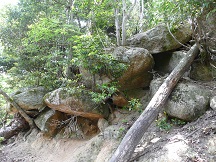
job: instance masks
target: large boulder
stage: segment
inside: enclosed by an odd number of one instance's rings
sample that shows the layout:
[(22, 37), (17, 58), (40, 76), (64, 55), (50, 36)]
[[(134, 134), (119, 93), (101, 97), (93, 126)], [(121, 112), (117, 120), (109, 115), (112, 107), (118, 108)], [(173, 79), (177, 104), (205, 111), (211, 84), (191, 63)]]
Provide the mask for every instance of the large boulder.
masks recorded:
[[(36, 110), (40, 110), (46, 107), (45, 103), (43, 102), (43, 98), (47, 91), (45, 88), (41, 87), (37, 87), (35, 88), (25, 88), (18, 91), (13, 94), (12, 94), (11, 98), (23, 109), (27, 111)], [(8, 104), (7, 109), (9, 111), (16, 112), (16, 110), (12, 105)]]
[(66, 117), (64, 113), (50, 109), (45, 109), (45, 110), (41, 112), (39, 116), (34, 120), (37, 126), (46, 136), (51, 137), (55, 136), (58, 132), (61, 125), (58, 124), (62, 121), (66, 120)]
[[(187, 121), (191, 121), (201, 116), (209, 107), (209, 103), (211, 95), (211, 91), (204, 86), (199, 85), (188, 81), (184, 81), (182, 82), (177, 84), (177, 85), (171, 94), (169, 98), (164, 107), (166, 112), (169, 116), (178, 118)], [(159, 78), (152, 81), (150, 86), (152, 95), (153, 94), (155, 94), (158, 89), (163, 82), (163, 78)]]
[(201, 61), (197, 61), (195, 62), (191, 65), (190, 78), (197, 81), (211, 81), (215, 79), (216, 77), (216, 71), (215, 67), (210, 65), (206, 65), (200, 62)]
[[(169, 31), (166, 24), (160, 24), (154, 28), (145, 32), (136, 34), (127, 40), (127, 45), (131, 46), (140, 47), (147, 49), (152, 54), (159, 53), (176, 49), (182, 46), (178, 43), (172, 36), (169, 32)], [(176, 29), (172, 30), (172, 34), (174, 35), (177, 40), (183, 44), (187, 42), (191, 39), (192, 32), (191, 28), (189, 24), (182, 24)]]
[(155, 70), (166, 74), (167, 73), (168, 73), (172, 72), (174, 68), (178, 65), (181, 60), (182, 59), (186, 56), (186, 52), (184, 51), (175, 51), (173, 52), (168, 52), (155, 54), (153, 55), (155, 63), (155, 67), (154, 68)]
[(95, 119), (104, 118), (108, 117), (109, 113), (109, 109), (107, 105), (107, 107), (96, 104), (90, 99), (88, 95), (84, 94), (79, 94), (75, 92), (74, 93), (69, 90), (63, 89), (64, 88), (59, 88), (59, 89), (52, 91), (45, 95), (44, 100), (47, 106), (55, 110), (57, 110), (64, 113), (73, 115), (80, 116), (91, 119)]
[(154, 64), (154, 60), (151, 54), (147, 50), (143, 48), (134, 47), (120, 47), (116, 48), (113, 54), (114, 58), (115, 58), (119, 61), (124, 63), (128, 65), (127, 69), (125, 70), (120, 78), (118, 78), (120, 89), (125, 90), (131, 89), (148, 87), (152, 78), (152, 73), (149, 73), (152, 71)]

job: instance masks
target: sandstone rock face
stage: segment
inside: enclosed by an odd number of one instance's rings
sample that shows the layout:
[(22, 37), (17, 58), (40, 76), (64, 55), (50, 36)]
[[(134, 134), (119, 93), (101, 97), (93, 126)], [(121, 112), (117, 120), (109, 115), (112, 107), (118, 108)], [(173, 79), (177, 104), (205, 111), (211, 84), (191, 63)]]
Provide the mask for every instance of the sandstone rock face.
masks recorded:
[[(46, 106), (43, 101), (43, 99), (44, 95), (48, 92), (42, 87), (39, 87), (35, 88), (30, 88), (19, 91), (18, 91), (14, 94), (13, 94), (11, 98), (22, 108), (27, 111), (30, 110), (38, 110), (42, 109)], [(16, 111), (16, 109), (14, 108), (10, 105), (8, 105), (7, 109), (13, 111), (15, 109), (15, 113)]]
[(215, 95), (212, 99), (211, 97), (210, 103), (210, 107), (214, 110), (216, 110), (216, 97)]
[[(183, 82), (178, 84), (174, 90), (171, 94), (164, 108), (168, 115), (174, 117), (187, 121), (191, 121), (197, 118), (203, 114), (207, 109), (209, 107), (209, 103), (211, 95), (211, 94), (210, 90), (206, 89), (206, 87), (185, 81)], [(151, 93), (153, 94), (158, 90), (159, 86), (163, 83), (163, 79), (159, 78), (157, 79), (152, 81), (151, 84)]]
[(124, 93), (115, 93), (117, 94), (113, 94), (112, 99), (113, 104), (119, 107), (123, 107), (128, 105), (128, 101), (124, 95), (122, 94)]
[(113, 54), (114, 58), (115, 58), (119, 61), (124, 63), (128, 65), (128, 68), (123, 72), (122, 76), (118, 79), (120, 87), (121, 90), (125, 90), (139, 88), (148, 87), (152, 78), (152, 74), (150, 72), (152, 69), (154, 65), (154, 61), (152, 55), (146, 49), (142, 48), (121, 47), (119, 47), (117, 48), (116, 48)]
[(55, 122), (60, 122), (66, 119), (65, 115), (62, 113), (61, 112), (50, 109), (45, 109), (47, 110), (42, 111), (38, 117), (34, 120), (35, 122), (35, 123), (40, 130), (47, 136), (51, 137), (55, 136), (59, 129), (59, 125)]
[(79, 116), (72, 116), (65, 121), (65, 126), (58, 135), (61, 135), (58, 137), (62, 137), (62, 136), (66, 138), (77, 139), (88, 139), (94, 136), (98, 133), (97, 121), (96, 120), (92, 120)]
[(107, 117), (109, 113), (108, 107), (103, 107), (94, 103), (85, 95), (79, 96), (74, 93), (74, 94), (64, 89), (60, 88), (60, 89), (55, 90), (45, 95), (44, 100), (47, 106), (55, 110), (57, 110), (64, 113), (73, 115), (80, 116), (92, 119), (97, 119)]
[[(164, 24), (160, 24), (154, 28), (145, 32), (136, 34), (127, 40), (127, 45), (137, 47), (141, 47), (146, 49), (152, 54), (159, 53), (176, 49), (182, 46), (171, 36), (171, 35), (168, 30), (167, 26)], [(189, 24), (183, 24), (173, 31), (172, 32), (176, 39), (183, 44), (189, 41), (191, 37), (192, 33), (192, 31)]]
[(88, 119), (86, 118), (81, 117), (77, 117), (77, 123), (79, 128), (83, 135), (83, 138), (86, 138), (91, 137), (97, 134), (98, 130), (97, 123), (97, 121)]

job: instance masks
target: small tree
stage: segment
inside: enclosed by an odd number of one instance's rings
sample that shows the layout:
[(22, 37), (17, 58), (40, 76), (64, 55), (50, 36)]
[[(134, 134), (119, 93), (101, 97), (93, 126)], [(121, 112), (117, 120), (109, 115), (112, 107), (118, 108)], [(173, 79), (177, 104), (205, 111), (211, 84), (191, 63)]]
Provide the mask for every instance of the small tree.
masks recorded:
[[(136, 0), (134, 0), (134, 2), (128, 10), (127, 6), (127, 2), (126, 0), (122, 0), (122, 13), (121, 15), (122, 19), (121, 23), (120, 22), (120, 15), (119, 11), (120, 11), (119, 7), (121, 3), (120, 4), (119, 0), (115, 0), (115, 5), (116, 5), (114, 10), (115, 18), (116, 34), (117, 46), (121, 46), (119, 45), (125, 46), (126, 44), (127, 28), (126, 30), (127, 21), (129, 20), (130, 16), (131, 13), (136, 3)], [(120, 24), (121, 24), (121, 33), (120, 32)]]

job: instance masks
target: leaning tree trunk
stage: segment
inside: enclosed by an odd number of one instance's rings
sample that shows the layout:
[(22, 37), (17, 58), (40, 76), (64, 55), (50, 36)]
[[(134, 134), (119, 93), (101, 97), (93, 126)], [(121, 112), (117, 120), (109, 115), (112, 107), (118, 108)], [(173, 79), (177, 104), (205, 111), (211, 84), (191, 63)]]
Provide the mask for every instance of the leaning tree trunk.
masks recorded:
[(30, 118), (22, 108), (14, 101), (13, 102), (13, 98), (12, 100), (1, 88), (0, 90), (0, 94), (2, 94), (6, 100), (8, 102), (12, 104), (12, 106), (14, 106), (18, 111), (23, 118), (28, 122), (31, 129), (36, 128), (37, 128), (37, 127), (34, 122), (32, 118)]
[(177, 83), (181, 77), (189, 67), (196, 56), (199, 52), (199, 50), (196, 44), (188, 51), (187, 55), (186, 57), (182, 59), (178, 65), (172, 72), (165, 80), (151, 100), (150, 102), (144, 111), (129, 130), (125, 136), (117, 149), (111, 158), (109, 162), (125, 162), (129, 161), (131, 156), (133, 153), (135, 148), (152, 122), (155, 120), (158, 115), (158, 114), (166, 102), (168, 98), (168, 97)]

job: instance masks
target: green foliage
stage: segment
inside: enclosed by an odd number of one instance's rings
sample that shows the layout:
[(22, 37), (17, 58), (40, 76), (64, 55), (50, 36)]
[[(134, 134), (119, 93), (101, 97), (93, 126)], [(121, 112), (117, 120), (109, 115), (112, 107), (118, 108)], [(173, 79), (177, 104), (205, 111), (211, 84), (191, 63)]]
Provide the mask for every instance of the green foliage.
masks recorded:
[(28, 32), (28, 26), (35, 22), (41, 14), (38, 14), (42, 11), (44, 11), (44, 6), (40, 4), (35, 2), (35, 0), (32, 0), (31, 3), (27, 0), (20, 0), (20, 2), (18, 6), (6, 8), (1, 17), (1, 22), (0, 33), (1, 41), (4, 46), (5, 50), (5, 52), (11, 56), (17, 56), (22, 49), (21, 46), (22, 41), (21, 40), (26, 37), (26, 33)]
[(98, 1), (94, 1), (78, 0), (80, 1), (76, 1), (73, 8), (72, 7), (72, 12), (73, 12), (75, 17), (78, 18), (79, 21), (87, 22), (87, 25), (90, 25), (88, 30), (89, 30), (92, 32), (97, 32), (98, 28), (102, 29), (103, 30), (107, 29), (109, 27), (114, 25), (114, 18), (113, 11), (114, 5), (113, 1), (108, 0)]
[(157, 120), (156, 121), (156, 126), (157, 126), (162, 130), (168, 131), (174, 126), (181, 126), (186, 124), (186, 122), (177, 118), (173, 118), (169, 119), (167, 114), (166, 113), (165, 111), (162, 117), (161, 117)]
[[(74, 1), (71, 5), (69, 1), (61, 0), (37, 1), (39, 0), (21, 0), (17, 7), (7, 8), (1, 17), (0, 38), (1, 42), (4, 47), (4, 57), (0, 57), (0, 68), (7, 72), (13, 76), (12, 84), (17, 86), (24, 85), (24, 86), (41, 85), (51, 89), (72, 84), (71, 91), (76, 91), (80, 93), (87, 90), (90, 95), (96, 103), (102, 102), (113, 93), (117, 90), (117, 86), (112, 84), (94, 85), (93, 90), (99, 90), (96, 92), (85, 88), (80, 82), (80, 76), (70, 77), (67, 72), (70, 66), (80, 67), (88, 70), (93, 77), (105, 75), (109, 77), (112, 81), (117, 79), (127, 67), (125, 64), (119, 62), (113, 58), (111, 54), (106, 53), (104, 49), (114, 45), (105, 32), (109, 27), (113, 27), (115, 23), (114, 8), (118, 7), (120, 12), (119, 19), (122, 20), (122, 2), (118, 0), (116, 4), (109, 0), (97, 1), (89, 1), (84, 0)], [(137, 12), (141, 6), (135, 6), (134, 10), (129, 14), (130, 20), (126, 25), (128, 35), (133, 34), (134, 29), (142, 22), (144, 30), (148, 29), (153, 26), (161, 22), (169, 23), (173, 28), (179, 22), (189, 18), (198, 16), (203, 7), (215, 6), (214, 0), (205, 1), (203, 0), (182, 1), (178, 0), (152, 0), (144, 2), (144, 18), (140, 20), (140, 12)], [(129, 110), (141, 110), (139, 101), (132, 99), (129, 103)], [(128, 9), (133, 2), (127, 0)]]
[(141, 104), (139, 99), (133, 98), (129, 101), (129, 105), (127, 107), (129, 111), (135, 110), (140, 112), (143, 110), (141, 109), (142, 107), (141, 108), (142, 104)]
[[(6, 113), (4, 112), (6, 111), (0, 108), (0, 129), (3, 125), (3, 122), (5, 122), (1, 119), (3, 119)], [(1, 96), (0, 98), (0, 102), (1, 102)], [(0, 103), (0, 104), (1, 104), (2, 103)]]
[(64, 87), (67, 91), (68, 93), (69, 91), (69, 94), (77, 95), (78, 96), (82, 95), (83, 91), (85, 90), (85, 86), (81, 83), (79, 83), (79, 82), (81, 78), (81, 76), (77, 76), (77, 78), (75, 79), (63, 79), (62, 77), (62, 82), (64, 83)]
[(0, 72), (6, 72), (14, 66), (15, 60), (13, 58), (5, 57), (1, 57), (0, 55)]
[(158, 24), (159, 23), (169, 23), (171, 27), (174, 27), (181, 22), (183, 22), (189, 19), (198, 17), (203, 9), (204, 7), (215, 6), (215, 0), (211, 0), (207, 1), (203, 0), (187, 0), (183, 1), (179, 0), (150, 0), (152, 1), (147, 1), (145, 4), (146, 13), (145, 14), (145, 18), (143, 21), (147, 25), (143, 28), (148, 29)]
[(127, 124), (128, 120), (126, 119), (122, 119), (122, 123), (125, 124)]
[(124, 127), (120, 127), (119, 130), (118, 138), (123, 138), (123, 136), (126, 132), (126, 129)]
[[(14, 87), (7, 83), (11, 80), (12, 80), (11, 76), (10, 76), (5, 73), (0, 72), (0, 88), (6, 92), (8, 94), (9, 94), (16, 90), (17, 87), (15, 85)], [(5, 124), (9, 124), (8, 123), (6, 123), (10, 121), (11, 118), (12, 120), (12, 116), (6, 116), (6, 108), (5, 110), (6, 101), (2, 95), (0, 93), (0, 127), (2, 127), (4, 122), (6, 122)]]
[[(117, 77), (125, 66), (122, 64), (120, 67), (110, 54), (105, 54), (103, 50), (104, 47), (110, 46), (110, 41), (107, 36), (105, 36), (102, 30), (108, 26), (111, 20), (113, 21), (113, 12), (112, 3), (109, 1), (98, 2), (94, 1), (87, 1), (83, 0), (75, 2), (71, 8), (64, 8), (68, 6), (68, 2), (60, 0), (60, 1), (41, 1), (32, 0), (30, 4), (28, 0), (21, 0), (18, 7), (8, 9), (4, 16), (4, 24), (1, 28), (1, 33), (2, 42), (6, 47), (4, 51), (9, 55), (14, 57), (16, 62), (9, 72), (14, 75), (15, 81), (24, 84), (25, 86), (32, 85), (43, 85), (50, 89), (57, 88), (63, 84), (62, 80), (68, 77), (67, 74), (68, 67), (75, 64), (91, 70), (91, 74), (102, 73), (104, 72), (110, 75)], [(96, 34), (85, 37), (86, 33), (90, 31)], [(81, 36), (80, 35), (79, 30), (85, 33)], [(112, 69), (116, 69), (114, 74)], [(80, 47), (81, 51), (76, 49)], [(89, 30), (85, 30), (87, 26)], [(88, 26), (89, 23), (93, 25)], [(82, 46), (88, 46), (86, 48)], [(89, 53), (86, 56), (85, 53)]]
[[(29, 32), (27, 32), (27, 38), (23, 39), (23, 49), (21, 55), (20, 53), (18, 68), (27, 73), (28, 78), (37, 78), (36, 85), (52, 86), (51, 88), (59, 87), (61, 83), (60, 78), (64, 76), (64, 69), (68, 63), (68, 58), (71, 53), (70, 49), (71, 35), (78, 34), (77, 29), (73, 25), (63, 24), (57, 20), (53, 19), (42, 18), (36, 23), (28, 27), (30, 28)], [(56, 84), (53, 87), (52, 83)], [(32, 84), (34, 83), (29, 83)]]
[(161, 130), (169, 131), (172, 127), (172, 126), (168, 121), (167, 117), (164, 117), (158, 120), (156, 120), (156, 124), (160, 129)]
[(106, 99), (108, 99), (113, 94), (117, 91), (117, 87), (115, 82), (111, 83), (105, 83), (101, 85), (98, 85), (98, 83), (96, 89), (97, 89), (96, 93), (95, 91), (91, 91), (89, 92), (93, 101), (96, 103), (104, 103)]
[(4, 141), (4, 137), (0, 137), (0, 144)]
[(172, 124), (178, 126), (185, 125), (187, 123), (184, 121), (176, 118), (172, 118), (174, 119), (171, 119)]
[(71, 94), (81, 98), (84, 96), (88, 98), (94, 102), (96, 104), (104, 104), (107, 98), (108, 99), (114, 93), (116, 92), (118, 87), (117, 88), (117, 83), (113, 82), (111, 83), (97, 84), (95, 88), (95, 90), (89, 89), (85, 87), (86, 86), (81, 83), (80, 82), (81, 76), (80, 76), (76, 79), (70, 80), (68, 79), (64, 80), (65, 88), (67, 92)]
[(101, 30), (100, 32), (99, 30), (97, 35), (83, 35), (79, 37), (76, 38), (76, 46), (73, 47), (77, 57), (72, 60), (74, 62), (78, 65), (76, 66), (81, 66), (84, 68), (89, 70), (89, 71), (92, 75), (96, 74), (103, 75), (107, 75), (111, 79), (112, 77), (117, 78), (121, 75), (122, 72), (126, 69), (126, 65), (122, 63), (120, 63), (111, 56), (113, 55), (105, 53), (104, 48), (105, 48), (111, 45), (111, 43), (109, 39), (106, 35), (102, 35), (102, 34)]

